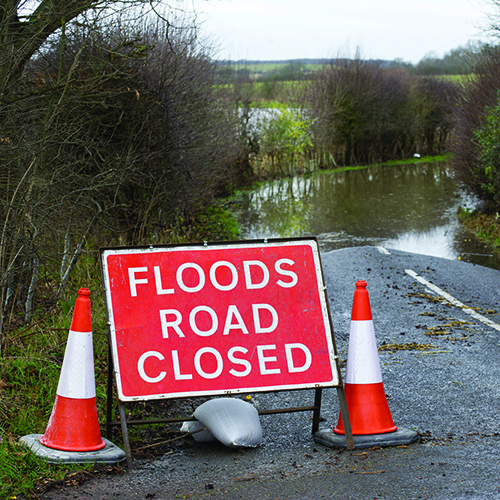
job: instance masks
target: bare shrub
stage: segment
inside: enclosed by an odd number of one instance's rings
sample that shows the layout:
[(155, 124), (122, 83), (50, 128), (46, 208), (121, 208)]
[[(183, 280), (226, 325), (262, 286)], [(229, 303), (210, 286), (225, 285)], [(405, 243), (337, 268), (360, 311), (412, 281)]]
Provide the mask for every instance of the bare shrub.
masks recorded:
[(312, 114), (316, 119), (314, 125), (315, 144), (319, 148), (332, 154), (336, 162), (343, 165), (377, 162), (382, 160), (389, 155), (401, 155), (402, 149), (406, 147), (408, 125), (401, 119), (408, 104), (407, 96), (410, 87), (404, 85), (398, 74), (384, 71), (377, 65), (357, 59), (352, 61), (346, 60), (331, 64), (320, 72), (313, 86), (311, 101), (312, 105)]
[(500, 49), (491, 47), (488, 52), (482, 55), (481, 59), (477, 64), (477, 74), (469, 79), (463, 87), (459, 97), (459, 104), (456, 108), (453, 138), (451, 149), (453, 153), (452, 165), (458, 176), (473, 192), (477, 194), (487, 202), (491, 202), (491, 198), (483, 188), (486, 178), (478, 167), (481, 163), (481, 150), (474, 134), (484, 126), (486, 122), (489, 108), (496, 106), (498, 90), (500, 89)]
[(413, 106), (413, 119), (416, 148), (421, 154), (432, 155), (439, 154), (447, 149), (449, 136), (453, 127), (453, 114), (459, 91), (458, 86), (451, 81), (434, 78), (414, 78), (411, 95)]
[(339, 165), (352, 165), (408, 158), (417, 152), (434, 154), (443, 150), (449, 133), (451, 108), (453, 104), (453, 92), (450, 85), (413, 78), (404, 70), (388, 70), (371, 61), (341, 59), (332, 63), (320, 72), (313, 86), (311, 97), (312, 114), (315, 119), (314, 132), (315, 144), (320, 151), (330, 153)]
[(237, 161), (241, 154), (237, 133), (237, 111), (214, 86), (215, 70), (206, 53), (197, 49), (196, 32), (184, 31), (173, 37), (165, 25), (131, 29), (114, 23), (112, 27), (76, 26), (44, 48), (30, 64), (22, 80), (0, 109), (1, 134), (0, 139), (0, 296), (2, 324), (30, 320), (37, 289), (50, 301), (61, 295), (70, 273), (89, 239), (100, 238), (96, 244), (160, 242), (165, 229), (180, 219), (186, 219), (195, 207), (209, 203), (215, 195), (240, 182), (246, 171)]

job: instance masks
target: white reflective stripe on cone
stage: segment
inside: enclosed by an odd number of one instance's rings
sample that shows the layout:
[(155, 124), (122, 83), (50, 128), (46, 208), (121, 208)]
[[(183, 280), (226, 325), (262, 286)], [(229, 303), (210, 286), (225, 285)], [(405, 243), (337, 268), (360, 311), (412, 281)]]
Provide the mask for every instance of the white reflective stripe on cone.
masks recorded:
[(382, 382), (382, 378), (372, 319), (364, 321), (351, 321), (351, 325), (345, 383), (356, 384), (370, 384)]
[(57, 394), (66, 398), (81, 399), (92, 398), (96, 396), (95, 389), (92, 332), (85, 333), (75, 332), (70, 330), (57, 390)]

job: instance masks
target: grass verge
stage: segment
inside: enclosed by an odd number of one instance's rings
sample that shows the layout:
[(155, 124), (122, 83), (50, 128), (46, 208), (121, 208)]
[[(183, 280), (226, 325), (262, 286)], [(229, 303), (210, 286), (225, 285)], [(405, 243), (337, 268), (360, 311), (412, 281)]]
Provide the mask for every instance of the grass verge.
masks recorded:
[(373, 164), (352, 166), (338, 167), (331, 169), (325, 169), (318, 171), (321, 173), (329, 173), (342, 171), (355, 170), (359, 170), (376, 167), (385, 166), (406, 165), (411, 164), (430, 163), (434, 163), (449, 160), (449, 155), (439, 155), (437, 156), (432, 156), (416, 157), (404, 160), (393, 160), (385, 162)]

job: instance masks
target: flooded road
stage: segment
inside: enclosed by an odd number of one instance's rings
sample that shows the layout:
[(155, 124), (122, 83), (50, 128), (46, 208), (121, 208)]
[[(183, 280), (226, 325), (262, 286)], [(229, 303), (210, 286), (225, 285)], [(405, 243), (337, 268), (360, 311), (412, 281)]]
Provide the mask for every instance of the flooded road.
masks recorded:
[(234, 211), (241, 226), (241, 238), (246, 239), (315, 235), (323, 252), (347, 247), (371, 245), (450, 259), (458, 259), (500, 269), (500, 260), (488, 246), (476, 239), (459, 224), (457, 213), (459, 207), (474, 208), (476, 200), (457, 185), (446, 162), (375, 167), (337, 172), (319, 172), (314, 175), (283, 179), (264, 183), (243, 195), (238, 206)]

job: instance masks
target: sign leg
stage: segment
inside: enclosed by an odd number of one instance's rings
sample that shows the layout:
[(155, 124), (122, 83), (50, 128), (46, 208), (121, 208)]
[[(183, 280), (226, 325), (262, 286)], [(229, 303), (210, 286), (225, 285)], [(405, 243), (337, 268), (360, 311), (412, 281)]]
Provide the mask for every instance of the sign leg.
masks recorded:
[(111, 348), (111, 344), (109, 342), (108, 353), (107, 381), (107, 394), (106, 417), (106, 436), (108, 440), (112, 440), (112, 427), (111, 423), (112, 419), (113, 392), (113, 365)]
[(344, 426), (346, 445), (347, 449), (351, 450), (354, 449), (354, 442), (347, 405), (347, 401), (345, 396), (344, 387), (341, 385), (337, 387), (339, 403), (342, 415), (342, 419)]
[(126, 457), (127, 468), (132, 470), (132, 460), (130, 444), (128, 433), (128, 427), (127, 427), (125, 411), (124, 406), (119, 402), (120, 423), (121, 422), (122, 433), (124, 441), (124, 445)]
[(322, 392), (322, 388), (317, 388), (315, 389), (315, 393), (314, 406), (315, 408), (313, 412), (313, 422), (312, 433), (315, 434), (319, 429), (320, 416), (321, 408)]

